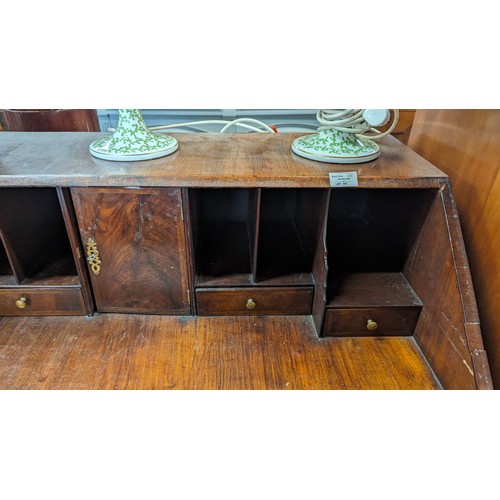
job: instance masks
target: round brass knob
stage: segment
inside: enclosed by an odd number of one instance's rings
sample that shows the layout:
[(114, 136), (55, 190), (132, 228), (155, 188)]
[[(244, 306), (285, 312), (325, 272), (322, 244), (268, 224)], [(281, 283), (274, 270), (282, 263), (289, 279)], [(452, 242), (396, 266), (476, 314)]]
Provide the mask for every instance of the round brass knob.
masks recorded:
[(247, 300), (246, 307), (248, 310), (252, 310), (255, 309), (256, 305), (256, 304), (251, 298)]
[(366, 326), (367, 330), (371, 331), (375, 331), (378, 327), (378, 324), (374, 321), (371, 319), (369, 319)]
[(27, 301), (26, 297), (22, 297), (14, 303), (20, 309), (25, 309), (27, 306)]

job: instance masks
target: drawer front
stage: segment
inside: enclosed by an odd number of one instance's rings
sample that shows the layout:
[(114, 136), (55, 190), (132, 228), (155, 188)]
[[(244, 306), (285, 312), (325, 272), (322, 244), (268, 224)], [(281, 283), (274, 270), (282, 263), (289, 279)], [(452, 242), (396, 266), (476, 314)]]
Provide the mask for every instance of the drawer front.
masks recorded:
[(196, 290), (196, 298), (199, 315), (311, 315), (311, 308), (313, 293), (313, 287), (298, 287), (282, 288), (264, 287), (250, 288), (232, 288), (228, 289), (214, 288), (200, 288)]
[(85, 315), (86, 313), (82, 292), (80, 287), (70, 288), (34, 288), (24, 287), (18, 288), (0, 289), (0, 316), (26, 316), (49, 315)]
[(372, 336), (395, 335), (413, 335), (420, 311), (421, 307), (378, 307), (374, 308), (356, 308), (336, 309), (332, 308), (326, 310), (323, 332), (323, 336)]

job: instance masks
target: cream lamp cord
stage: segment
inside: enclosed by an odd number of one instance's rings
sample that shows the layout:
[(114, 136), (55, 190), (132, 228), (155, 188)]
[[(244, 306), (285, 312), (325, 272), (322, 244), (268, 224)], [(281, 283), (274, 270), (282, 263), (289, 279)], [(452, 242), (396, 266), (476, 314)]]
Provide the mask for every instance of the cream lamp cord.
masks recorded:
[[(264, 123), (258, 120), (250, 118), (240, 118), (231, 121), (223, 120), (211, 120), (191, 122), (161, 126), (153, 127), (149, 128), (152, 130), (159, 130), (171, 128), (176, 128), (190, 126), (194, 125), (211, 124), (222, 124), (224, 125), (220, 131), (220, 133), (224, 133), (227, 129), (234, 125), (251, 130), (257, 132), (263, 132), (274, 133), (274, 130)], [(265, 129), (263, 130), (252, 126), (243, 122), (248, 122), (256, 124)]]
[[(210, 120), (189, 122), (177, 124), (164, 125), (151, 127), (147, 127), (150, 131), (159, 131), (171, 128), (179, 128), (198, 125), (215, 124), (223, 125), (223, 126), (219, 133), (223, 133), (233, 125), (256, 132), (265, 133), (276, 133), (273, 129), (264, 123), (258, 120), (250, 118), (241, 118), (230, 121), (224, 120)], [(249, 122), (257, 125), (263, 128), (261, 129), (243, 122)], [(112, 128), (108, 128), (108, 132), (113, 132), (117, 129)]]
[[(393, 110), (393, 121), (388, 130), (381, 132), (370, 125), (363, 117), (364, 109), (356, 109), (336, 110), (320, 109), (317, 114), (317, 120), (321, 125), (317, 130), (334, 129), (340, 132), (350, 133), (369, 139), (379, 139), (388, 135), (393, 131), (398, 121), (399, 115), (399, 111), (396, 109)], [(366, 132), (374, 132), (374, 134), (366, 134)]]
[[(393, 122), (387, 131), (381, 132), (370, 125), (363, 118), (363, 109), (329, 110), (323, 109), (318, 111), (317, 116), (317, 120), (320, 124), (317, 130), (333, 129), (343, 132), (351, 133), (371, 139), (379, 139), (388, 135), (393, 131), (398, 121), (399, 113), (397, 109), (394, 110)], [(258, 120), (251, 118), (240, 118), (231, 121), (223, 120), (210, 120), (198, 121), (148, 127), (152, 131), (159, 131), (168, 129), (210, 124), (218, 124), (223, 126), (219, 133), (225, 133), (232, 125), (256, 132), (265, 133), (276, 133), (273, 129), (266, 124)], [(113, 132), (117, 129), (109, 128), (108, 132)], [(369, 131), (375, 133), (371, 135), (364, 135)], [(257, 125), (258, 127), (250, 125), (247, 122)]]

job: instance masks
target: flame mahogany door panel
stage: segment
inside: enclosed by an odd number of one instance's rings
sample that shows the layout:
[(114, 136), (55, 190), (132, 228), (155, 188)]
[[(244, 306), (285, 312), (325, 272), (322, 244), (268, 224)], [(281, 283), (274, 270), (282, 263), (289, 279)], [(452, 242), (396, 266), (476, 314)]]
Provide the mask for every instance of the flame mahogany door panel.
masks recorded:
[(190, 314), (190, 308), (186, 243), (183, 220), (181, 188), (97, 188), (72, 188), (72, 195), (84, 249), (88, 256), (89, 239), (95, 241), (99, 261), (95, 260), (94, 271), (89, 264), (89, 272), (93, 287), (98, 311), (164, 314)]

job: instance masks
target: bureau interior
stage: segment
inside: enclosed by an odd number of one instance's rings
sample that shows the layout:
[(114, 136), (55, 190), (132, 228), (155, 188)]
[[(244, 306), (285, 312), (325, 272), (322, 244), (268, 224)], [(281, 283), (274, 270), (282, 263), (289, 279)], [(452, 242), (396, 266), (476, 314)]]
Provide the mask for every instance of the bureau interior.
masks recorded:
[(189, 190), (189, 199), (196, 272), (197, 280), (201, 282), (205, 279), (224, 278), (231, 276), (242, 276), (243, 281), (248, 281), (252, 272), (252, 255), (255, 238), (255, 224), (257, 191), (248, 189), (217, 189), (204, 188)]
[(350, 189), (332, 191), (328, 217), (327, 234), (328, 262), (329, 271), (327, 300), (332, 301), (342, 288), (342, 284), (349, 275), (357, 273), (387, 273), (402, 274), (407, 259), (425, 220), (438, 189)]
[(266, 189), (261, 189), (258, 228), (258, 237), (256, 269), (256, 281), (261, 282), (269, 279), (282, 278), (289, 278), (297, 283), (304, 280), (303, 276), (311, 273), (322, 222), (327, 190), (319, 189)]
[(55, 188), (7, 188), (0, 191), (0, 231), (4, 245), (0, 252), (0, 268), (8, 270), (5, 260), (10, 261), (16, 281), (20, 284), (28, 284), (33, 280), (62, 276), (76, 276), (77, 272), (57, 192)]
[(312, 284), (311, 271), (320, 231), (327, 190), (309, 189), (241, 188), (219, 189), (189, 189), (189, 199), (197, 284), (244, 285), (265, 284), (272, 280), (274, 284)]

